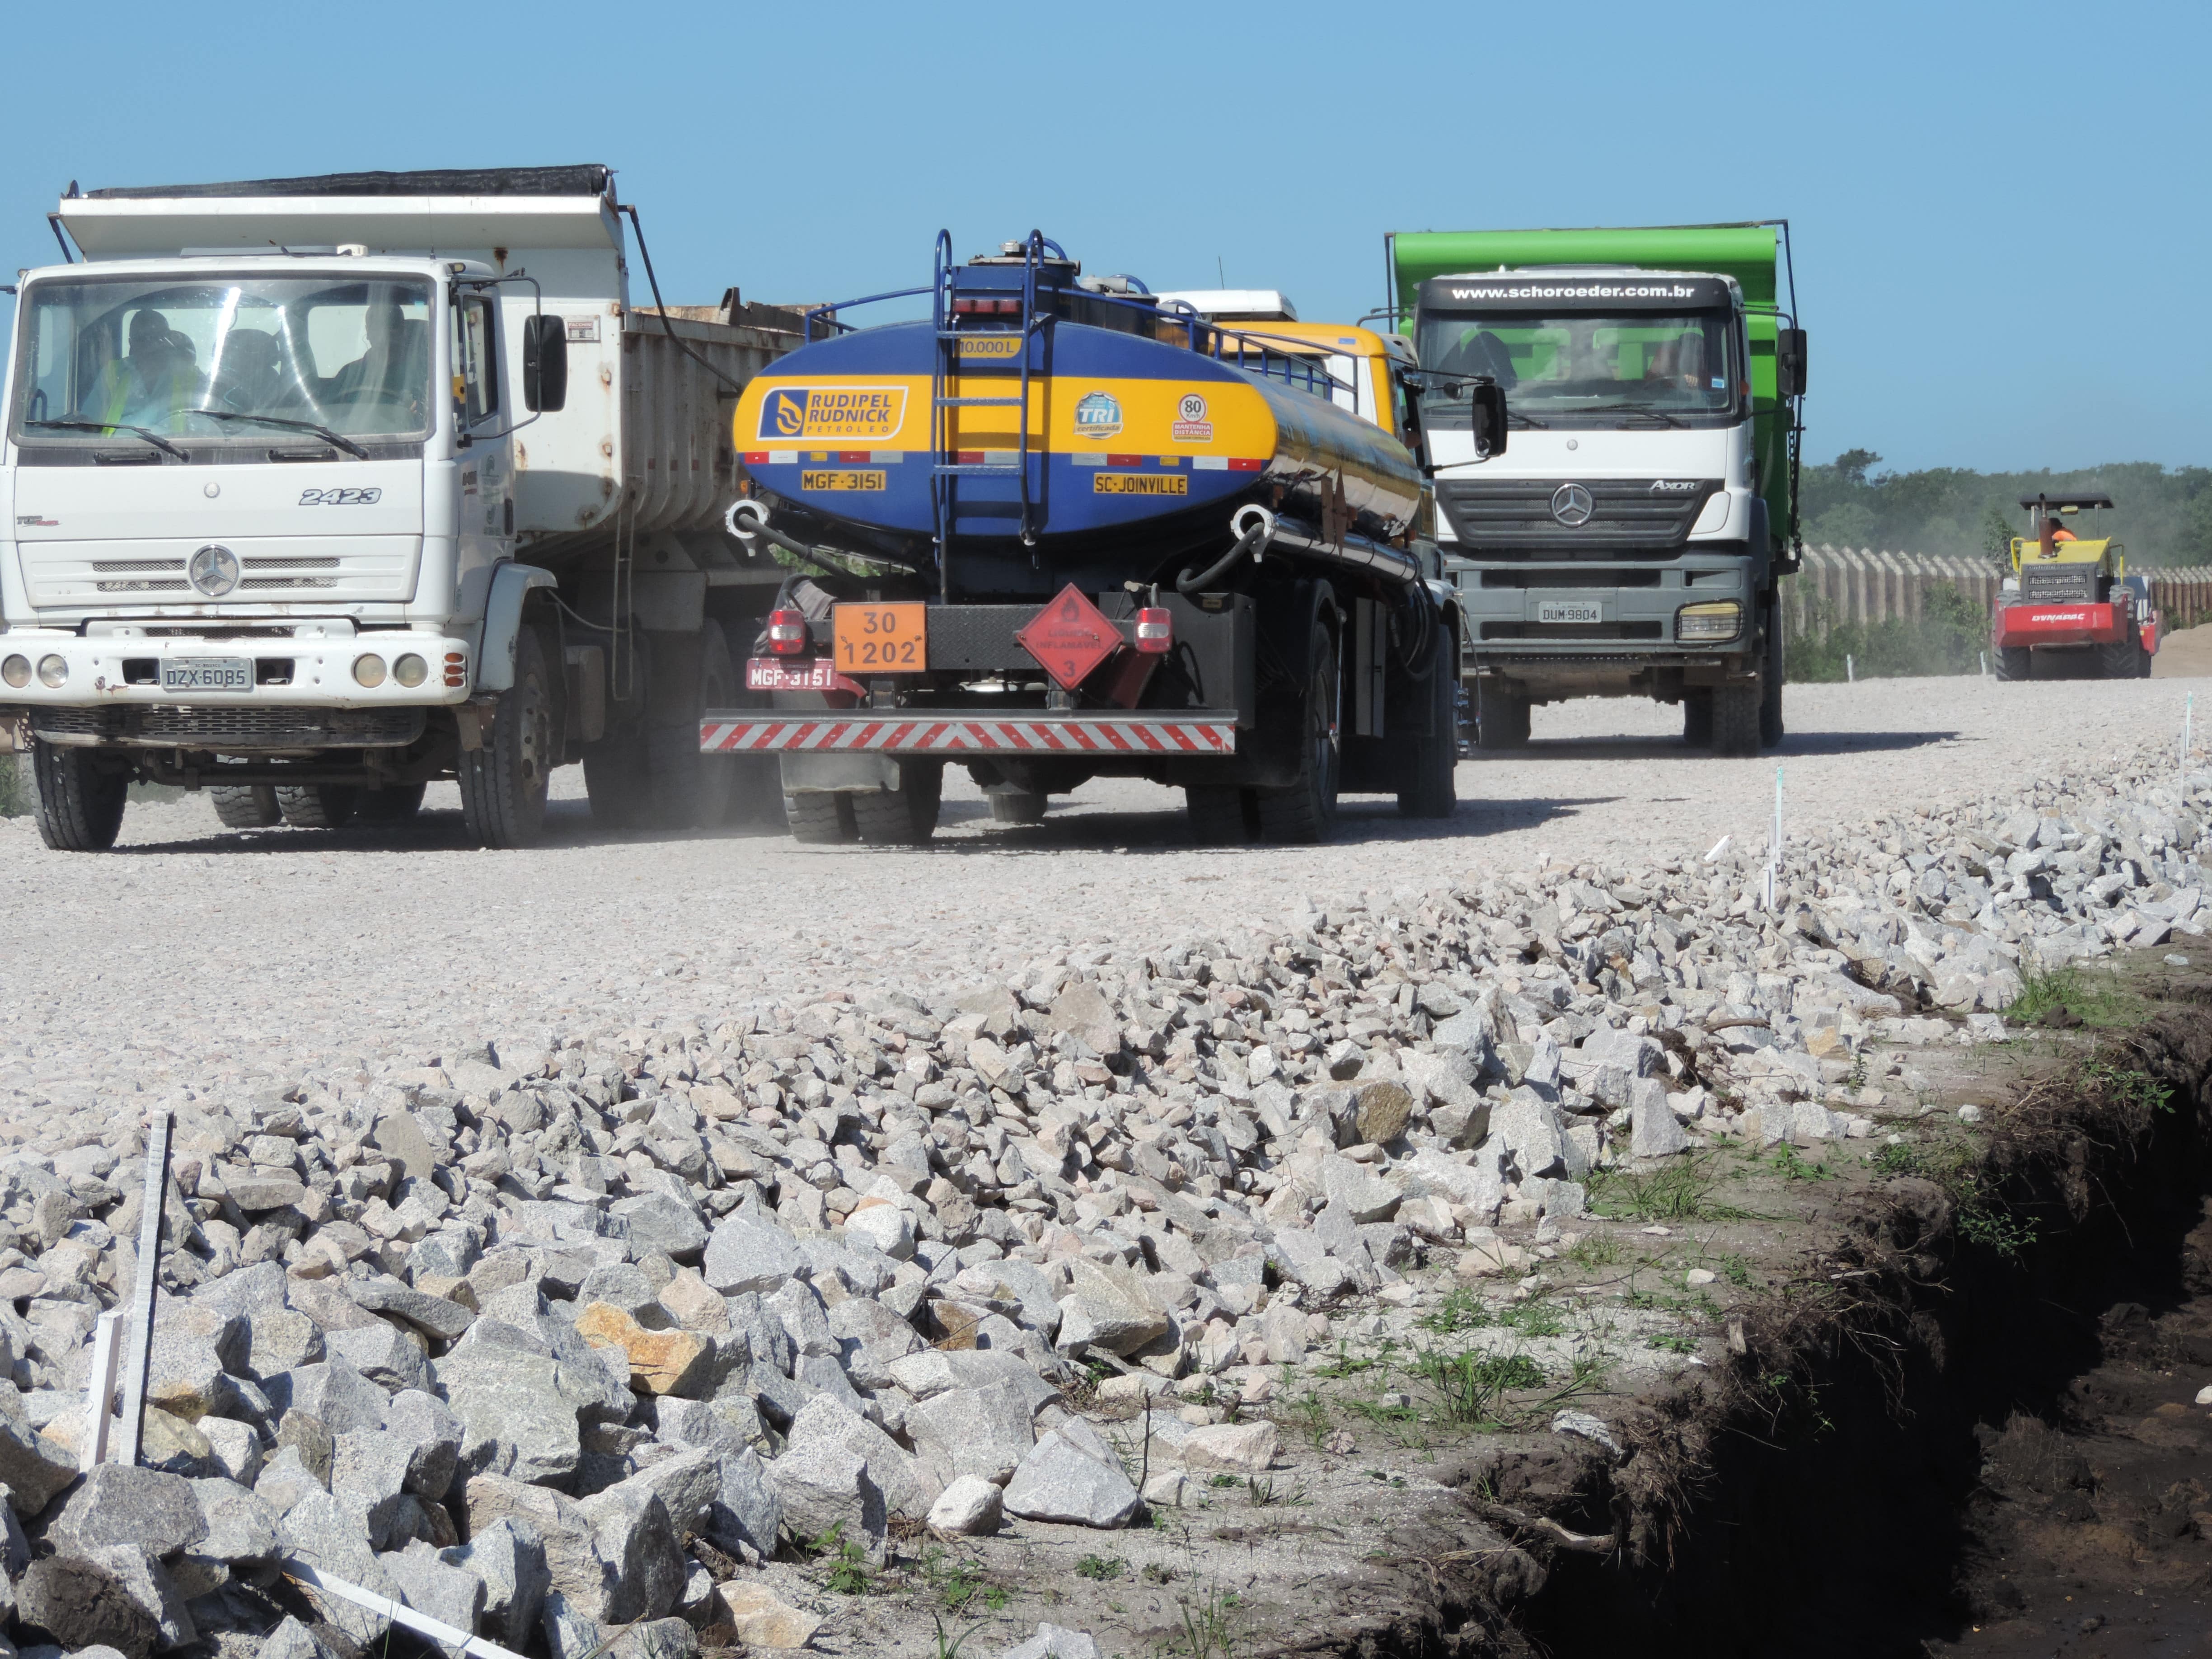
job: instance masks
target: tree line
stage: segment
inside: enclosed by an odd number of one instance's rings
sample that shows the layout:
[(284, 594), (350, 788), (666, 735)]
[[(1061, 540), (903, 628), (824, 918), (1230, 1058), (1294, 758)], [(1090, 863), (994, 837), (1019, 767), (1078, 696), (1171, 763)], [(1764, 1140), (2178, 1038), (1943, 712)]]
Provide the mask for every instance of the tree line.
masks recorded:
[(1802, 534), (1808, 544), (1970, 557), (2002, 556), (2009, 537), (2027, 533), (2029, 518), (2017, 504), (2025, 496), (2105, 491), (2115, 500), (2116, 508), (2094, 516), (2102, 521), (2094, 530), (2081, 523), (2081, 534), (2112, 534), (2123, 542), (2130, 560), (2146, 566), (2212, 564), (2212, 467), (2168, 468), (2154, 463), (2116, 463), (2077, 470), (1986, 473), (1942, 467), (1907, 472), (1877, 471), (1882, 457), (1863, 448), (1846, 450), (1832, 463), (1804, 466), (1800, 483)]

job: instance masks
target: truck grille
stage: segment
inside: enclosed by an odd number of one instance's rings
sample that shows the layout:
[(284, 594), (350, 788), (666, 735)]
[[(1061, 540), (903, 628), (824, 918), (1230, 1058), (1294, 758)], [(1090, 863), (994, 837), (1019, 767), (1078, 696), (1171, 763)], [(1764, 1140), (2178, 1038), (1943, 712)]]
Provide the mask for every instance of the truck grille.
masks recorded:
[(18, 547), (31, 603), (42, 607), (143, 603), (165, 605), (283, 601), (296, 595), (337, 600), (404, 600), (413, 597), (422, 538), (410, 535), (307, 538), (286, 547), (247, 540), (229, 544), (239, 556), (241, 576), (237, 588), (222, 601), (209, 601), (190, 586), (186, 569), (198, 542), (160, 544), (158, 552), (146, 543), (23, 542)]
[[(1709, 498), (1722, 487), (1718, 480), (1700, 481), (1693, 490), (1659, 491), (1657, 479), (1597, 480), (1457, 479), (1438, 481), (1436, 496), (1463, 549), (1485, 554), (1539, 550), (1547, 556), (1665, 556), (1680, 550)], [(1553, 514), (1553, 495), (1570, 482), (1581, 483), (1592, 497), (1589, 519), (1580, 525), (1565, 525)]]
[(2096, 568), (2087, 563), (2045, 568), (2024, 568), (2021, 580), (2021, 597), (2025, 602), (2066, 604), (2096, 603), (2099, 595)]
[(287, 749), (405, 747), (422, 737), (426, 716), (422, 708), (327, 709), (211, 706), (139, 705), (82, 708), (38, 708), (30, 714), (33, 732), (43, 739), (64, 744), (94, 740), (146, 747), (173, 747), (234, 753)]

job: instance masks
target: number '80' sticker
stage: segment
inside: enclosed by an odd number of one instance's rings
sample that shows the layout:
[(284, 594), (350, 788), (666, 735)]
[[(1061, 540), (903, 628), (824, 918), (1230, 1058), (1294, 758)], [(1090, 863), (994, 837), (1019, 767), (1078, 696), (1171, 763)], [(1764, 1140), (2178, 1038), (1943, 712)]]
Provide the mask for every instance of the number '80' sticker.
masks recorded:
[(303, 506), (338, 506), (376, 504), (380, 499), (380, 487), (308, 489), (302, 493), (298, 504)]

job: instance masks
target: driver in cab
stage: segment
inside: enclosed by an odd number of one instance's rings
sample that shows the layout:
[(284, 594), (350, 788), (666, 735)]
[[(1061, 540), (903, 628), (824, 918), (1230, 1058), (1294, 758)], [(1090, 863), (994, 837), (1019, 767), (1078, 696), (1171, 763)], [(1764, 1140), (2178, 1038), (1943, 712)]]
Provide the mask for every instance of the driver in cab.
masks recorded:
[(90, 400), (90, 416), (107, 426), (163, 424), (191, 407), (199, 380), (193, 345), (188, 337), (171, 329), (164, 313), (149, 307), (133, 313), (127, 331), (128, 353), (103, 365)]
[(329, 384), (330, 399), (344, 404), (385, 399), (400, 404), (418, 419), (422, 412), (428, 372), (426, 324), (406, 319), (397, 304), (379, 304), (368, 306), (362, 318), (368, 348), (360, 357), (339, 368)]
[(2052, 515), (2045, 517), (2039, 528), (2039, 539), (2040, 545), (2039, 556), (2045, 558), (2056, 557), (2056, 544), (2077, 541), (2077, 536), (2067, 527), (2058, 517)]

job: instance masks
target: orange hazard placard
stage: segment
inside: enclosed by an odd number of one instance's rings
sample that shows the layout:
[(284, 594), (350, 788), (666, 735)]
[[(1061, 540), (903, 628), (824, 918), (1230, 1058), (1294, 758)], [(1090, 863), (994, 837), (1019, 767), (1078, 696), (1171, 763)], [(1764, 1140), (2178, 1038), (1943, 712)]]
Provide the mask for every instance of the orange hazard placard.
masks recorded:
[(1123, 642), (1120, 630), (1071, 582), (1016, 634), (1017, 640), (1062, 688), (1073, 690)]
[(927, 605), (919, 602), (839, 604), (833, 608), (834, 655), (837, 669), (848, 674), (918, 672), (927, 669)]

